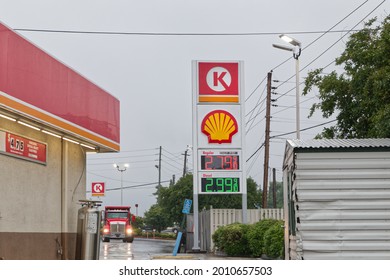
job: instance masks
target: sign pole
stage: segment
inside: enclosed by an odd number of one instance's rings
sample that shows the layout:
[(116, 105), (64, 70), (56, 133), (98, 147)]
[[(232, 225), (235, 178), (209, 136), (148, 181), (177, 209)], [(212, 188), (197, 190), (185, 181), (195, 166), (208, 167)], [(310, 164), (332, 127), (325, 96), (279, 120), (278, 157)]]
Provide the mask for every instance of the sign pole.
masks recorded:
[[(241, 133), (241, 148), (243, 152), (242, 153), (242, 171), (243, 183), (242, 204), (242, 220), (243, 224), (247, 224), (248, 223), (247, 218), (247, 187), (246, 166), (245, 153), (244, 153), (246, 145), (245, 137), (245, 133)], [(239, 85), (241, 96), (243, 96), (244, 90), (244, 85), (242, 77), (244, 76), (244, 72), (243, 65), (241, 62), (239, 65), (239, 71), (241, 79), (239, 80), (240, 84)], [(241, 122), (242, 120), (245, 124), (245, 105), (244, 107), (245, 102), (244, 98), (240, 98), (240, 102)], [(243, 123), (241, 129), (245, 127)]]
[(192, 113), (193, 113), (192, 119), (193, 123), (192, 122), (193, 128), (193, 164), (194, 168), (193, 177), (193, 207), (194, 229), (194, 242), (192, 250), (196, 252), (200, 251), (199, 242), (199, 224), (198, 189), (199, 185), (197, 170), (198, 158), (197, 154), (198, 148), (196, 128), (197, 126), (197, 98), (198, 82), (197, 65), (197, 61), (192, 61), (192, 72), (193, 76), (192, 80), (193, 96), (193, 109)]

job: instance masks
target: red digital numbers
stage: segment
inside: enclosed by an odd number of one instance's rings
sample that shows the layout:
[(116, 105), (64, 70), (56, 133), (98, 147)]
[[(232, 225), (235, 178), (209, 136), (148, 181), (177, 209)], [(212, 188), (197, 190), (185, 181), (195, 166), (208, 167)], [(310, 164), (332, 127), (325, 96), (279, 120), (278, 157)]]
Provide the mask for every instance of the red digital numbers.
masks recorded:
[(206, 170), (238, 170), (239, 168), (239, 159), (238, 155), (207, 155), (203, 156), (202, 154), (201, 159), (201, 169)]

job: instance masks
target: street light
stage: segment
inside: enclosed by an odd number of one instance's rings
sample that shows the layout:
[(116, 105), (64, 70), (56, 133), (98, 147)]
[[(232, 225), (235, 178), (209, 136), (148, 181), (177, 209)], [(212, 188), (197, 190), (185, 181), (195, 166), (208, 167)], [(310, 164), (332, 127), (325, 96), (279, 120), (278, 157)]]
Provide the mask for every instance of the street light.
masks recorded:
[(278, 48), (284, 50), (293, 52), (293, 58), (295, 59), (296, 63), (296, 133), (297, 139), (300, 139), (300, 105), (299, 97), (300, 99), (299, 86), (299, 57), (301, 53), (301, 46), (302, 48), (301, 42), (287, 35), (283, 34), (279, 36), (282, 40), (283, 40), (289, 43), (294, 46), (294, 48), (292, 47), (275, 44), (273, 44), (273, 47)]
[(118, 171), (121, 172), (121, 206), (123, 206), (123, 172), (126, 171), (129, 166), (129, 164), (125, 163), (127, 164), (124, 164), (122, 168), (117, 164), (114, 164), (114, 167), (117, 168)]

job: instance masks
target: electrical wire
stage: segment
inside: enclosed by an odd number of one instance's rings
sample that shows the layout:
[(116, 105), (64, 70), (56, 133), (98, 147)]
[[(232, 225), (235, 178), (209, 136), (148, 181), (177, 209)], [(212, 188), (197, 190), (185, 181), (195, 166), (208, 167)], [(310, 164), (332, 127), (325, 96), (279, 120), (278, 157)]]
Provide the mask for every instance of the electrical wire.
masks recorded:
[[(302, 129), (299, 130), (300, 132), (308, 130), (319, 127), (320, 126), (324, 125), (337, 121), (336, 119), (329, 121), (316, 125), (312, 126)], [(270, 139), (275, 138), (282, 136), (286, 136), (287, 135), (296, 133), (296, 130), (294, 131), (289, 132), (276, 135), (270, 136)]]
[[(119, 187), (107, 189), (105, 190), (106, 192), (110, 191), (114, 191), (118, 190), (125, 189), (137, 188), (147, 186), (157, 187), (157, 186), (159, 183), (158, 182), (154, 182), (152, 183), (148, 183), (136, 185), (128, 186)], [(171, 181), (169, 180), (165, 180), (163, 181), (159, 182), (161, 183), (166, 183)], [(92, 191), (87, 191), (87, 193), (90, 193)]]
[[(93, 31), (73, 30), (45, 29), (23, 28), (15, 28), (12, 30), (23, 32), (31, 32), (54, 33), (77, 34), (105, 35), (119, 35), (142, 36), (272, 36), (281, 34), (284, 32), (248, 32), (226, 33), (192, 33), (162, 32), (132, 32), (110, 31)], [(311, 34), (334, 33), (342, 33), (346, 30), (342, 30), (324, 31), (318, 30), (316, 31), (292, 31), (285, 34), (294, 34), (298, 35)]]

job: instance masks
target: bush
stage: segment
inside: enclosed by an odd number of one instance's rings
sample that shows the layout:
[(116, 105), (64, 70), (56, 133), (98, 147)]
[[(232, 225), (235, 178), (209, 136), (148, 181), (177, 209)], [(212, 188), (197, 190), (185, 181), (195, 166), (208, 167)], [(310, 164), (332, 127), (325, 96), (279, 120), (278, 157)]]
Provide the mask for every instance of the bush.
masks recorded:
[(252, 225), (247, 235), (248, 236), (249, 248), (252, 256), (256, 257), (260, 257), (263, 253), (264, 255), (266, 250), (265, 248), (264, 237), (267, 230), (275, 224), (280, 222), (276, 220), (266, 219), (258, 222)]
[(224, 251), (224, 244), (222, 241), (222, 236), (225, 235), (224, 231), (226, 230), (226, 226), (221, 226), (220, 228), (219, 226), (212, 236), (212, 238), (214, 245), (214, 250), (217, 250)]
[(213, 238), (214, 243), (217, 249), (224, 251), (227, 255), (232, 256), (244, 256), (249, 254), (248, 240), (246, 234), (248, 231), (250, 226), (248, 225), (235, 223), (233, 224), (218, 228), (216, 232), (214, 233)]
[(284, 256), (284, 230), (283, 228), (284, 222), (282, 221), (267, 219), (252, 225), (239, 224), (237, 223), (219, 227), (215, 232), (212, 237), (214, 243), (215, 249), (225, 252), (228, 256), (245, 256), (260, 257), (264, 254), (271, 258), (279, 258)]
[(283, 258), (284, 254), (284, 230), (283, 225), (284, 225), (283, 221), (277, 221), (277, 223), (275, 223), (265, 232), (264, 237), (264, 246), (265, 250), (264, 252), (268, 257), (273, 258)]

